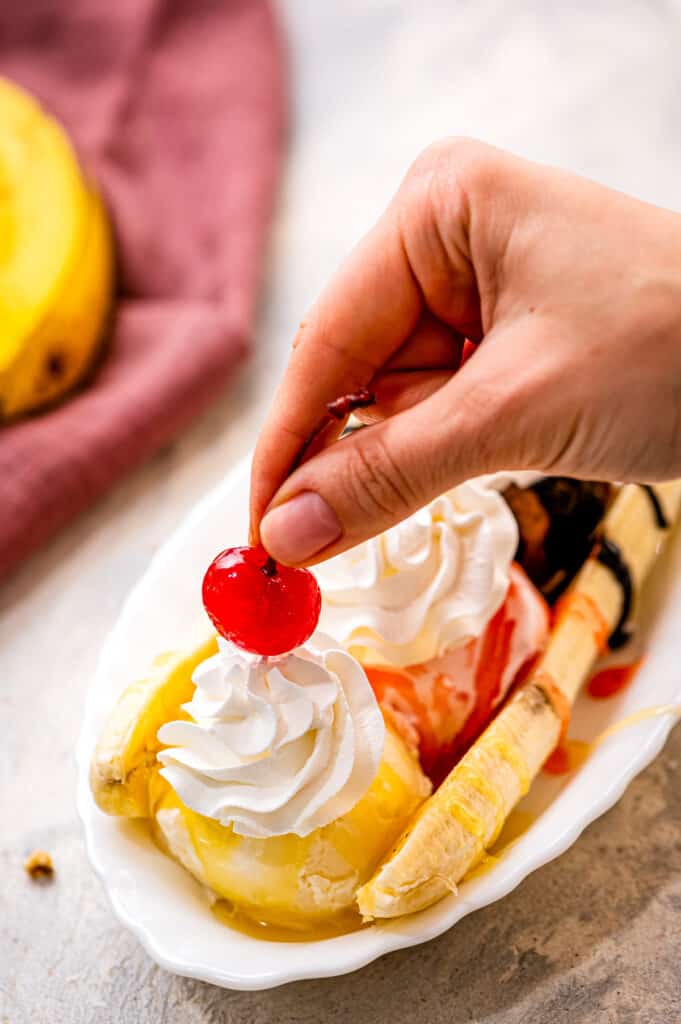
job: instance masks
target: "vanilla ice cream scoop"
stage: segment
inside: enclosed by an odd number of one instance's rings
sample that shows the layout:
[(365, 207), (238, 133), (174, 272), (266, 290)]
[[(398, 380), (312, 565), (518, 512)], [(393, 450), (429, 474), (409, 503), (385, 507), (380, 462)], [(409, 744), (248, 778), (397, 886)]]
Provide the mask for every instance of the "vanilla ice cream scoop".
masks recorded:
[(383, 755), (385, 732), (383, 717), (361, 665), (329, 638), (316, 633), (305, 645), (284, 656), (265, 657), (249, 654), (220, 638), (218, 653), (198, 666), (192, 677), (196, 688), (193, 699), (182, 707), (189, 719), (168, 722), (159, 729), (161, 774), (189, 809), (233, 828), (237, 835), (262, 838), (292, 833), (302, 837), (344, 815), (358, 802), (372, 784)]

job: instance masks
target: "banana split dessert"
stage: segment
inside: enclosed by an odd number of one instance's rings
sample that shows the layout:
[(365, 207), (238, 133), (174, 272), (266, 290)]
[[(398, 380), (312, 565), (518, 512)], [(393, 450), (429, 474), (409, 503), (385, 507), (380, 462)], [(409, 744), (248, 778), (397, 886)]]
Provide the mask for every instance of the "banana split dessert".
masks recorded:
[(112, 708), (91, 761), (91, 788), (98, 806), (106, 813), (147, 820), (153, 840), (241, 919), (303, 939), (350, 929), (361, 922), (413, 913), (456, 891), (457, 886), (493, 845), (504, 823), (564, 734), (575, 697), (602, 651), (626, 641), (634, 601), (678, 512), (681, 483), (619, 486), (510, 473), (464, 482), (385, 533), (308, 571), (277, 564), (263, 548), (235, 547), (218, 554), (204, 577), (202, 597), (207, 614), (205, 642), (193, 650), (161, 652), (144, 679), (132, 682)]

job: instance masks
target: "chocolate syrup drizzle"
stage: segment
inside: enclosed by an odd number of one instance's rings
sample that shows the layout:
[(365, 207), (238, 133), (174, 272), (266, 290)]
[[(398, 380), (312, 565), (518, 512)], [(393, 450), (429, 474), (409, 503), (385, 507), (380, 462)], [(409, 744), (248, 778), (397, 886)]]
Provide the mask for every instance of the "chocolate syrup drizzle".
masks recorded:
[(602, 564), (610, 570), (622, 589), (622, 607), (619, 619), (608, 640), (608, 646), (612, 649), (617, 649), (625, 645), (630, 638), (631, 632), (627, 625), (631, 610), (633, 598), (633, 585), (630, 571), (623, 559), (619, 546), (606, 537), (602, 537), (599, 541), (595, 557)]
[[(622, 607), (620, 617), (608, 641), (608, 646), (613, 650), (625, 645), (631, 637), (631, 631), (627, 624), (631, 611), (633, 599), (633, 583), (629, 568), (622, 557), (621, 551), (617, 544), (603, 536), (599, 541), (595, 556), (598, 561), (610, 570), (622, 589)], [(649, 498), (657, 528), (661, 530), (667, 529), (670, 524), (666, 516), (658, 495), (651, 485), (639, 484)]]
[(646, 493), (651, 503), (658, 529), (667, 529), (670, 525), (662, 507), (659, 497), (651, 485), (638, 484)]

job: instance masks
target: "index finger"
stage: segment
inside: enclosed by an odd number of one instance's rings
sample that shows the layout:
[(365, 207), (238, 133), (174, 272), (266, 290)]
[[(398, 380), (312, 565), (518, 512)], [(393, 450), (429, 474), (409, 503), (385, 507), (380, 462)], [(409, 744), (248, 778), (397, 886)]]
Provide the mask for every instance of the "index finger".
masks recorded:
[(413, 332), (423, 309), (422, 294), (408, 261), (394, 208), (389, 208), (369, 234), (360, 242), (320, 296), (300, 326), (289, 362), (257, 444), (251, 472), (251, 539), (257, 540), (259, 523), (271, 499), (285, 479), (299, 452), (324, 415), (327, 403), (346, 393), (367, 385), (377, 371)]

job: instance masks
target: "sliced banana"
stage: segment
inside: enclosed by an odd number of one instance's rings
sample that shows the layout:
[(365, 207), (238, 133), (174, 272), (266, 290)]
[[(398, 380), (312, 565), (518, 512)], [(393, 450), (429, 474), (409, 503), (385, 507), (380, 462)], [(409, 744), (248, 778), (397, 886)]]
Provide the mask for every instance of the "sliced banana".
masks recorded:
[[(395, 917), (423, 909), (452, 891), (494, 841), (509, 814), (556, 745), (561, 731), (562, 712), (573, 702), (603, 646), (604, 641), (617, 623), (622, 609), (622, 591), (611, 570), (591, 556), (572, 583), (542, 659), (529, 680), (517, 692), (454, 769), (437, 791), (423, 804), (394, 847), (356, 897), (364, 919)], [(641, 585), (655, 560), (666, 532), (659, 526), (649, 496), (638, 485), (626, 485), (620, 490), (603, 522), (603, 535), (616, 544), (636, 586)], [(670, 524), (677, 517), (681, 493), (681, 481), (657, 485), (655, 491)]]
[(181, 705), (191, 699), (194, 689), (191, 679), (192, 673), (198, 664), (217, 651), (216, 637), (211, 637), (189, 654), (171, 652), (157, 656), (147, 677), (133, 683), (123, 692), (105, 724), (91, 762), (90, 773), (90, 786), (97, 805), (106, 813), (128, 817), (147, 817), (149, 813), (149, 788), (151, 777), (157, 766), (156, 756), (160, 746), (156, 736), (161, 725), (182, 715)]

